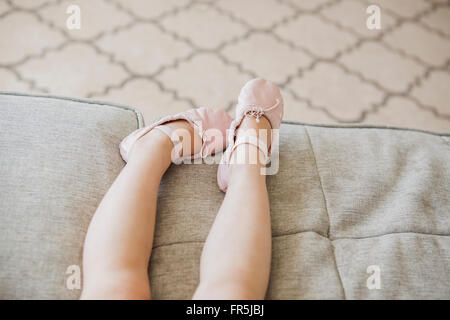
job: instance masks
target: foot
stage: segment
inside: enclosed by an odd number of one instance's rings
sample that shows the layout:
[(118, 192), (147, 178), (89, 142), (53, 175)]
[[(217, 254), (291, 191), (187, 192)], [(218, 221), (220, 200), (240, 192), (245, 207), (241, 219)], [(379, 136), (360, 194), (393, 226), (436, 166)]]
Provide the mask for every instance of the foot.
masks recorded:
[(184, 157), (198, 153), (200, 151), (202, 144), (202, 139), (198, 133), (188, 121), (184, 120), (176, 120), (163, 124), (170, 128), (180, 139), (181, 146), (177, 146), (174, 150), (174, 144), (168, 135), (155, 128), (137, 140), (130, 152), (130, 160), (137, 155), (135, 154), (142, 156), (149, 153), (153, 154), (157, 154), (170, 165), (173, 159), (179, 157)]
[[(220, 189), (225, 192), (228, 188), (229, 176), (232, 167), (239, 163), (254, 164), (264, 164), (269, 159), (265, 159), (270, 156), (270, 129), (279, 129), (283, 114), (283, 101), (280, 91), (276, 85), (264, 79), (259, 78), (251, 80), (244, 85), (239, 95), (235, 118), (231, 124), (228, 137), (229, 144), (223, 156), (217, 172), (217, 180)], [(246, 136), (242, 137), (237, 131), (241, 131), (246, 128), (251, 129), (261, 129), (251, 133), (245, 133)], [(264, 146), (259, 143), (258, 139), (268, 143)], [(254, 156), (257, 152), (259, 161), (255, 161)], [(250, 157), (245, 158), (246, 151)]]
[[(161, 137), (165, 134), (169, 140), (175, 144), (173, 160), (178, 160), (182, 157), (191, 158), (204, 158), (212, 154), (222, 151), (226, 146), (226, 130), (230, 126), (232, 119), (224, 110), (216, 110), (209, 108), (202, 107), (192, 109), (176, 114), (166, 116), (156, 121), (150, 125), (136, 130), (123, 139), (120, 145), (120, 153), (124, 161), (127, 161), (136, 141), (140, 141), (139, 145), (146, 145), (154, 140), (168, 140)], [(149, 137), (145, 136), (152, 133)], [(159, 134), (155, 131), (160, 131)]]

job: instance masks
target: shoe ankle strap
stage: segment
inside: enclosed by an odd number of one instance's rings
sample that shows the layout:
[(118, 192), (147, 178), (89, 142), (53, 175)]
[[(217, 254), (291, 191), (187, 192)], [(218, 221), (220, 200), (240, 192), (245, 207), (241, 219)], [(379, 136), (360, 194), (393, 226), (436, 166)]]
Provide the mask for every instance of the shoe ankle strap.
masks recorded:
[(254, 136), (242, 136), (237, 138), (234, 144), (234, 145), (230, 151), (228, 159), (228, 163), (230, 162), (232, 153), (239, 145), (248, 144), (252, 145), (259, 149), (263, 154), (264, 159), (263, 160), (265, 165), (269, 162), (269, 158), (268, 149), (266, 143), (260, 139)]
[(175, 133), (173, 129), (168, 126), (164, 125), (158, 125), (160, 126), (156, 126), (155, 129), (158, 129), (169, 137), (175, 147), (180, 141), (180, 137)]
[[(169, 137), (169, 138), (172, 142), (174, 147), (173, 150), (175, 153), (177, 145), (181, 142), (180, 138), (173, 129), (168, 126), (164, 125), (159, 125), (154, 128), (155, 129), (157, 129)], [(179, 154), (176, 158), (172, 159), (172, 162), (176, 162), (182, 158), (181, 154), (180, 156)]]

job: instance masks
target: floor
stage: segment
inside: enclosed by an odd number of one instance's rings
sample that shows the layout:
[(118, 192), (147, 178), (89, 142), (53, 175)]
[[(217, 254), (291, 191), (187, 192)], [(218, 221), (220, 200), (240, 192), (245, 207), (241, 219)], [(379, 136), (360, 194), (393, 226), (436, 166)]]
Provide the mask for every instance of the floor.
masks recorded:
[[(259, 76), (272, 80), (282, 88), (285, 104), (285, 119), (316, 123), (365, 123), (407, 127), (450, 133), (450, 0), (440, 0), (202, 0), (0, 0), (0, 90), (54, 94), (105, 100), (137, 107), (143, 113), (147, 123), (160, 116), (199, 106), (222, 108), (232, 113), (240, 87), (249, 79)], [(366, 27), (367, 7), (374, 3), (381, 7), (381, 30), (370, 30)], [(66, 25), (68, 6), (73, 4), (81, 7), (81, 30), (69, 30)]]

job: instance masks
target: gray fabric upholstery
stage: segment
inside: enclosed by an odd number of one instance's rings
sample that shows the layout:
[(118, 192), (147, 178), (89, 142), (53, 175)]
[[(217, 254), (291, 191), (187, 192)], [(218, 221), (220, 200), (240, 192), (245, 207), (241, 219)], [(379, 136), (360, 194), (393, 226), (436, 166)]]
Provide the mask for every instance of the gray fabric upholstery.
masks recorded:
[[(333, 299), (450, 298), (450, 144), (448, 136), (410, 130), (362, 127), (329, 127), (286, 123), (281, 127), (280, 168), (279, 174), (268, 177), (271, 206), (273, 243), (271, 279), (267, 299)], [(124, 164), (120, 158), (117, 147), (122, 138), (143, 123), (136, 112), (120, 107), (96, 103), (52, 98), (0, 95), (0, 298), (78, 298), (80, 291), (66, 289), (66, 268), (73, 264), (81, 265), (81, 251), (86, 229), (98, 203)], [(198, 282), (200, 254), (205, 240), (224, 195), (216, 185), (216, 165), (195, 165), (172, 166), (165, 175), (159, 190), (157, 222), (154, 245), (149, 271), (153, 297), (157, 299), (190, 298)], [(381, 289), (369, 290), (366, 285), (369, 275), (366, 268), (372, 265), (380, 266)]]
[(9, 95), (0, 95), (0, 298), (37, 298), (41, 299), (78, 298), (79, 291), (66, 289), (66, 269), (71, 265), (81, 265), (81, 252), (85, 234), (91, 218), (102, 197), (124, 165), (120, 157), (117, 147), (123, 137), (139, 125), (134, 111), (117, 107), (60, 99)]

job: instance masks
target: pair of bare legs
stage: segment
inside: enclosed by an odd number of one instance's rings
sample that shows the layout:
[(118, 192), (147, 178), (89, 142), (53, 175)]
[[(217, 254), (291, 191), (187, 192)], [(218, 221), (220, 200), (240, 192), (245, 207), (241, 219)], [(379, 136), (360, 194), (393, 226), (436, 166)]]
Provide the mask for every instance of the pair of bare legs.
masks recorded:
[[(82, 299), (147, 299), (151, 298), (148, 270), (153, 241), (158, 187), (165, 172), (171, 164), (171, 152), (173, 145), (170, 139), (158, 130), (153, 130), (136, 142), (133, 148), (128, 162), (103, 199), (91, 221), (85, 241), (83, 257), (83, 284)], [(269, 204), (265, 176), (260, 174), (261, 164), (257, 164), (231, 164), (231, 175), (227, 192), (207, 239), (202, 253), (200, 271), (200, 282), (193, 297), (195, 299), (264, 299), (269, 279), (271, 255), (271, 233)], [(258, 124), (253, 117), (245, 117), (237, 134), (244, 134), (245, 128), (270, 129), (270, 123), (263, 117)], [(201, 139), (186, 121), (175, 121), (168, 124), (174, 129), (183, 127), (191, 134), (193, 147), (194, 139)], [(253, 145), (239, 145), (233, 153), (233, 157), (258, 151)]]

